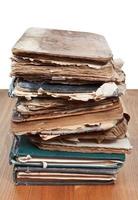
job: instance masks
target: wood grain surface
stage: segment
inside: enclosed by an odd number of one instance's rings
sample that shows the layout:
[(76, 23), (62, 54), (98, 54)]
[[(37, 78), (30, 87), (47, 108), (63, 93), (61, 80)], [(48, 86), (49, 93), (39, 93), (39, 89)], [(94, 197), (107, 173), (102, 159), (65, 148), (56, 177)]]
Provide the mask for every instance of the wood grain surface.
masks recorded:
[(138, 119), (138, 90), (128, 90), (127, 93), (123, 99), (125, 103), (125, 106), (128, 112), (131, 116), (131, 120), (129, 126), (130, 139), (133, 146), (133, 150), (131, 154), (127, 156), (127, 160), (124, 166), (120, 171), (118, 175), (118, 179), (115, 185), (108, 185), (100, 186), (102, 185), (93, 186), (95, 185), (89, 186), (15, 186), (12, 180), (12, 166), (9, 165), (9, 153), (12, 140), (12, 136), (9, 130), (10, 126), (10, 122), (11, 112), (14, 102), (9, 99), (6, 90), (0, 90), (0, 130), (1, 128), (0, 135), (0, 167), (0, 200), (92, 200), (90, 199), (97, 200), (109, 200), (107, 199), (114, 200), (138, 200)]

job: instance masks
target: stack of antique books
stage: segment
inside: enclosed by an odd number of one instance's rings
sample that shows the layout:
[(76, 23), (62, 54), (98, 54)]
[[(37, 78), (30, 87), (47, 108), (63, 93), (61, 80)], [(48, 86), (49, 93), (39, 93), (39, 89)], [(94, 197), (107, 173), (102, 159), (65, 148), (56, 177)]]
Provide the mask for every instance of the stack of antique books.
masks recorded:
[(132, 148), (127, 137), (127, 127), (129, 119), (129, 115), (124, 113), (120, 97), (125, 91), (125, 75), (121, 68), (124, 63), (119, 59), (114, 59), (111, 51), (104, 37), (101, 35), (91, 33), (49, 29), (29, 28), (17, 42), (12, 50), (12, 63), (11, 74), (13, 81), (9, 90), (9, 95), (18, 99), (13, 110), (11, 130), (14, 136), (13, 144), (11, 149), (10, 160), (14, 167), (14, 180), (17, 185), (23, 185), (74, 184), (107, 184), (115, 182), (117, 173), (122, 166), (125, 160), (125, 154), (130, 152)]

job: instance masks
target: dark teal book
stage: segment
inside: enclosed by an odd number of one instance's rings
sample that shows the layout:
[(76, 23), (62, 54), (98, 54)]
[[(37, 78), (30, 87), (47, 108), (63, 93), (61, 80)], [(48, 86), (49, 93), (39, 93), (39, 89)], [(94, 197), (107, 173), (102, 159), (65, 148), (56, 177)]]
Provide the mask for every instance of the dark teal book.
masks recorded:
[[(31, 166), (35, 165), (36, 166), (42, 166), (42, 162), (36, 162), (30, 163), (32, 162), (26, 162), (20, 163), (18, 158), (25, 157), (29, 155), (32, 158), (39, 158), (39, 160), (44, 159), (42, 158), (64, 159), (69, 160), (67, 159), (72, 159), (79, 160), (77, 159), (90, 160), (102, 160), (111, 161), (109, 160), (115, 161), (113, 167), (117, 167), (122, 166), (122, 164), (125, 160), (125, 154), (105, 153), (85, 153), (71, 152), (67, 152), (43, 150), (38, 148), (31, 143), (26, 135), (22, 136), (19, 136), (15, 137), (13, 143), (10, 154), (10, 162), (16, 164), (27, 166), (27, 165)], [(66, 164), (65, 167), (69, 166), (70, 167), (80, 167), (81, 165), (71, 165)], [(60, 164), (57, 164), (56, 166), (60, 168)], [(51, 162), (51, 167), (54, 167), (55, 165), (55, 164), (53, 166)], [(82, 167), (86, 167), (83, 164)], [(88, 167), (90, 167), (89, 165), (85, 165)]]
[(18, 136), (14, 138), (13, 144), (11, 149), (11, 153), (10, 156), (12, 159), (19, 156), (25, 156), (29, 155), (32, 157), (49, 158), (60, 158), (77, 159), (88, 159), (101, 160), (105, 159), (106, 160), (118, 160), (124, 162), (125, 160), (125, 154), (111, 153), (85, 153), (73, 152), (55, 151), (43, 150), (38, 148), (30, 142), (27, 136), (25, 135), (21, 135), (23, 136)]

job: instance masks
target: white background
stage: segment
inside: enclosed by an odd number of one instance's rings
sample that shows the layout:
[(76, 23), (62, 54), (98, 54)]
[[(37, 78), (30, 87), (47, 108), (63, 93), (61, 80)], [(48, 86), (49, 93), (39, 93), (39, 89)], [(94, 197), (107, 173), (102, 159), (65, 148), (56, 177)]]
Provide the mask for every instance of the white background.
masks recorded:
[(23, 33), (28, 27), (42, 27), (64, 29), (86, 31), (102, 34), (105, 36), (110, 46), (115, 57), (121, 57), (125, 61), (124, 70), (126, 74), (127, 78), (127, 88), (138, 88), (138, 19), (138, 1), (136, 0), (67, 0), (0, 0), (0, 89), (8, 88), (10, 82), (9, 78), (10, 68), (10, 63), (11, 49), (16, 41)]

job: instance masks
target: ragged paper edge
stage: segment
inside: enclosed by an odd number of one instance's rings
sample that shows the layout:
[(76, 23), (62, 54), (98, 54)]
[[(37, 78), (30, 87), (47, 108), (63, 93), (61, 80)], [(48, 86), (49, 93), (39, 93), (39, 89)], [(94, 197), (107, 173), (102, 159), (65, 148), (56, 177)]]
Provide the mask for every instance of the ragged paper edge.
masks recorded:
[(92, 99), (97, 101), (100, 100), (110, 97), (117, 97), (125, 94), (126, 87), (125, 84), (117, 85), (113, 82), (107, 82), (109, 83), (105, 83), (98, 88), (97, 90), (90, 93), (71, 93), (73, 94), (67, 93), (54, 93), (48, 92), (41, 88), (39, 88), (37, 92), (27, 92), (18, 90), (16, 87), (13, 90), (10, 95), (11, 97), (16, 96), (14, 97), (23, 96), (28, 100), (31, 100), (32, 97), (36, 97), (45, 95), (54, 97), (55, 98), (65, 98), (71, 100), (85, 101), (92, 100)]
[(109, 83), (105, 83), (102, 85), (95, 91), (91, 93), (81, 93), (65, 94), (51, 93), (46, 91), (41, 88), (39, 88), (38, 93), (39, 94), (41, 95), (46, 94), (49, 96), (51, 96), (57, 98), (69, 98), (69, 100), (70, 100), (87, 101), (91, 99), (96, 100), (100, 100), (110, 97), (117, 97), (124, 94), (125, 92), (125, 85), (121, 85), (117, 86), (114, 82), (107, 82)]
[(31, 135), (36, 135), (38, 132), (42, 134), (42, 135), (45, 134), (52, 135), (56, 135), (60, 133), (60, 135), (75, 133), (78, 133), (78, 131), (83, 133), (84, 132), (97, 131), (101, 131), (108, 130), (112, 128), (117, 124), (117, 120), (113, 120), (113, 121), (98, 123), (92, 123), (79, 125), (69, 126), (65, 126), (62, 128), (58, 127), (55, 129), (49, 129), (33, 131), (29, 132), (31, 131), (25, 131), (13, 132), (11, 129), (11, 132), (15, 135), (23, 135), (31, 133)]

